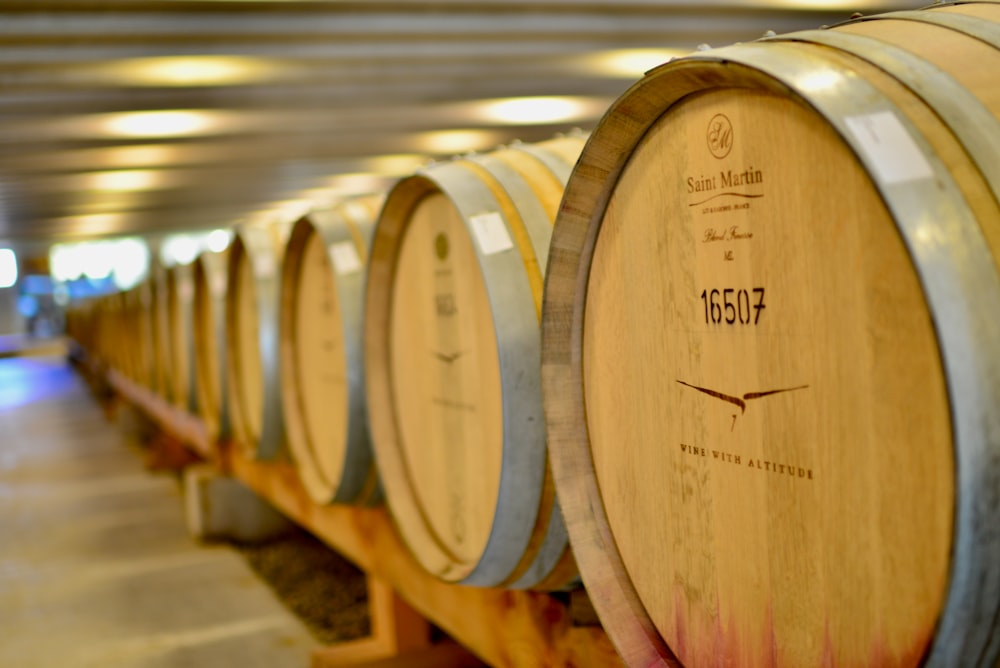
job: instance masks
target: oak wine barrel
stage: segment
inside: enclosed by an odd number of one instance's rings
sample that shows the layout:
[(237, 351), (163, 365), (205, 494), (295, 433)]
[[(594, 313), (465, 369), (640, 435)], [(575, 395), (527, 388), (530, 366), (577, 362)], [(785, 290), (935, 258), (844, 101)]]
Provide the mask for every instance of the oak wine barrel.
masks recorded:
[(611, 640), (629, 665), (848, 666), (994, 666), (1000, 651), (1000, 138), (1000, 4), (968, 3), (869, 17), (833, 27), (692, 54), (650, 71), (612, 106), (593, 133), (571, 178), (553, 236), (543, 313), (543, 389), (554, 474), (582, 577)]
[(195, 383), (193, 309), (194, 294), (193, 271), (192, 264), (177, 264), (166, 269), (166, 304), (168, 331), (169, 383), (168, 401), (178, 409), (194, 413), (197, 406)]
[(119, 344), (118, 354), (119, 358), (119, 367), (122, 374), (132, 381), (139, 382), (140, 362), (139, 313), (139, 301), (136, 289), (122, 290), (117, 293), (117, 299), (120, 309), (118, 315), (120, 327), (116, 333)]
[(368, 433), (361, 351), (363, 287), (371, 230), (382, 196), (355, 198), (325, 209), (310, 212), (293, 225), (287, 244), (282, 265), (280, 324), (281, 393), (288, 444), (305, 489), (316, 503), (371, 504), (382, 498)]
[(284, 242), (289, 226), (280, 224), (266, 226), (248, 225), (236, 228), (230, 248), (227, 279), (229, 288), (226, 300), (226, 326), (227, 346), (226, 365), (229, 413), (236, 442), (250, 456), (269, 460), (279, 453), (284, 444), (285, 432), (280, 393), (278, 333), (281, 263)]
[(78, 340), (86, 351), (90, 361), (98, 366), (108, 366), (106, 351), (106, 338), (110, 330), (109, 317), (108, 313), (110, 304), (109, 295), (103, 295), (90, 298), (83, 307), (85, 314), (84, 321), (86, 325)]
[(128, 300), (129, 315), (128, 346), (132, 353), (132, 363), (131, 377), (136, 383), (152, 390), (154, 379), (154, 349), (152, 313), (152, 288), (149, 280), (144, 280), (125, 293)]
[(565, 183), (584, 142), (581, 137), (564, 137), (533, 145), (518, 144), (487, 154), (434, 164), (399, 182), (391, 191), (379, 219), (371, 253), (365, 314), (365, 366), (373, 441), (390, 511), (408, 548), (425, 569), (445, 581), (481, 586), (550, 589), (566, 586), (576, 574), (547, 461), (539, 376), (539, 322), (545, 261), (552, 226)]
[(67, 337), (72, 340), (76, 348), (88, 354), (92, 355), (94, 351), (94, 334), (96, 305), (97, 301), (95, 297), (71, 302), (67, 307), (65, 317), (65, 329)]
[(102, 325), (99, 335), (101, 355), (106, 365), (120, 374), (127, 375), (129, 367), (129, 355), (127, 329), (126, 300), (124, 294), (118, 290), (104, 296), (104, 307), (101, 319)]
[(224, 364), (227, 346), (225, 308), (227, 289), (228, 250), (221, 252), (204, 251), (198, 256), (193, 264), (192, 278), (193, 286), (192, 318), (195, 385), (197, 413), (204, 423), (210, 441), (230, 438), (230, 423), (228, 409), (228, 386)]
[(148, 279), (149, 287), (149, 315), (151, 332), (152, 366), (151, 389), (159, 396), (165, 398), (169, 396), (169, 377), (170, 371), (169, 348), (169, 332), (167, 314), (167, 302), (166, 269), (160, 262), (153, 260), (150, 266)]
[(99, 365), (107, 365), (107, 360), (104, 349), (105, 343), (105, 335), (108, 330), (108, 310), (109, 304), (106, 296), (100, 296), (94, 298), (92, 310), (93, 316), (93, 325), (91, 338), (90, 340), (91, 344), (88, 350), (93, 360)]

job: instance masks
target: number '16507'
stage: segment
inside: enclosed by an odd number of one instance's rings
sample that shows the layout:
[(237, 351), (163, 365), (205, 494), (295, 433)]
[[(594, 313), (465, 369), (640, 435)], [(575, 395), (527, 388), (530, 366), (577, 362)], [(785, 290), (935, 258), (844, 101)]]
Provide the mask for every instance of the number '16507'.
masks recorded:
[(749, 290), (732, 288), (703, 290), (700, 296), (703, 302), (705, 322), (718, 324), (724, 322), (728, 324), (757, 324), (764, 307), (765, 291), (764, 287), (756, 287)]

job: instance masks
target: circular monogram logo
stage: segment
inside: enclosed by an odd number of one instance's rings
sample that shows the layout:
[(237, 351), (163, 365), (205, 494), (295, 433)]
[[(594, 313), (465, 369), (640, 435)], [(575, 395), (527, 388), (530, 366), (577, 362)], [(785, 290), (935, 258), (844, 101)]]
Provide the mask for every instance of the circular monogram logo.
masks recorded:
[(439, 260), (444, 260), (447, 258), (449, 251), (449, 242), (447, 236), (442, 232), (437, 235), (435, 239), (435, 252)]
[(708, 147), (713, 156), (719, 159), (726, 157), (730, 153), (733, 143), (733, 129), (730, 120), (724, 114), (716, 114), (710, 121), (708, 126), (707, 137)]

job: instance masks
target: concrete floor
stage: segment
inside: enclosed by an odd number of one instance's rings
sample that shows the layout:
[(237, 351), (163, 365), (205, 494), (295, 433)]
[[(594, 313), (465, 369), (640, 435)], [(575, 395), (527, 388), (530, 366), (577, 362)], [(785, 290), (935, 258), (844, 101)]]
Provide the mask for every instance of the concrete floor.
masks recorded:
[(0, 360), (0, 666), (16, 668), (50, 667), (260, 667), (309, 666), (309, 651), (317, 645), (303, 625), (278, 602), (237, 553), (226, 547), (200, 547), (186, 532), (178, 486), (172, 477), (147, 473), (137, 450), (120, 427), (108, 422), (78, 376), (58, 357), (15, 357)]

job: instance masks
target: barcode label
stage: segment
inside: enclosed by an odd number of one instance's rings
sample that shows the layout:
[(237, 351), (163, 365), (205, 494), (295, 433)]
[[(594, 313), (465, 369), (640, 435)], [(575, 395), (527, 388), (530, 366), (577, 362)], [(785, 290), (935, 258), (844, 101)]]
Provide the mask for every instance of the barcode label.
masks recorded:
[(890, 110), (878, 113), (847, 117), (845, 122), (882, 182), (886, 184), (893, 184), (933, 178), (932, 168), (914, 140), (896, 116)]
[(491, 212), (470, 217), (470, 222), (482, 254), (491, 255), (513, 248), (513, 243), (502, 218), (499, 213)]
[(358, 272), (362, 267), (362, 263), (358, 253), (352, 241), (344, 241), (333, 244), (330, 249), (335, 271), (339, 275), (344, 275)]

